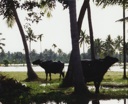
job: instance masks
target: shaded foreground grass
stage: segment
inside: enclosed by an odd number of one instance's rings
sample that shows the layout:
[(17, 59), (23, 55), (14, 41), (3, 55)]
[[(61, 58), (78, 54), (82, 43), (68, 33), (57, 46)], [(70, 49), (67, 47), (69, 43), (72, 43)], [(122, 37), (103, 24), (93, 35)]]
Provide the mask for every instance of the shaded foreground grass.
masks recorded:
[[(49, 101), (53, 101), (53, 100), (57, 102), (66, 102), (70, 104), (74, 102), (76, 102), (76, 95), (75, 97), (72, 93), (73, 91), (73, 87), (67, 88), (60, 88), (59, 86), (61, 82), (61, 80), (59, 80), (59, 75), (57, 74), (52, 74), (52, 81), (45, 81), (45, 73), (41, 72), (36, 72), (39, 77), (39, 79), (35, 81), (30, 82), (26, 82), (24, 81), (27, 77), (26, 72), (1, 72), (2, 75), (6, 75), (9, 78), (13, 78), (17, 80), (23, 84), (24, 85), (30, 87), (30, 91), (28, 95), (28, 93), (24, 94), (17, 98), (17, 100), (20, 100), (20, 103), (18, 104), (25, 102), (27, 104), (26, 102), (36, 102), (36, 104), (45, 102)], [(88, 83), (89, 89), (90, 90), (92, 94), (84, 97), (85, 103), (86, 102), (88, 102), (88, 99), (94, 99), (94, 98), (101, 99), (109, 99), (114, 98), (118, 99), (123, 98), (128, 98), (128, 80), (126, 80), (122, 79), (122, 72), (115, 72), (109, 71), (109, 73), (108, 71), (104, 77), (104, 79), (101, 84), (100, 90), (100, 94), (96, 95), (94, 94), (94, 90), (93, 83)], [(78, 102), (83, 100), (79, 99)], [(85, 98), (86, 98), (87, 98), (86, 101)], [(17, 104), (17, 101), (15, 101), (16, 102)], [(128, 75), (128, 72), (127, 73)], [(78, 96), (77, 97), (78, 99)], [(11, 100), (11, 97), (10, 98)]]

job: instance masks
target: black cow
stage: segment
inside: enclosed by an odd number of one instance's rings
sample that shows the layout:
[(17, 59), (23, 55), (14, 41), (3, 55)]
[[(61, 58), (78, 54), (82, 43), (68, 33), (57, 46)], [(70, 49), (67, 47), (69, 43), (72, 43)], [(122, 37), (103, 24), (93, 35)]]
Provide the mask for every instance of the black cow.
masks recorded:
[(115, 58), (108, 56), (107, 56), (103, 59), (96, 59), (91, 61), (87, 60), (83, 60), (81, 61), (82, 65), (83, 71), (85, 82), (86, 83), (92, 81), (94, 82), (95, 89), (96, 87), (95, 93), (99, 93), (99, 88), (101, 81), (102, 81), (105, 74), (109, 68), (110, 67), (115, 63), (119, 61), (117, 60), (119, 59)]
[(62, 75), (64, 79), (64, 74), (63, 70), (64, 66), (64, 63), (59, 62), (61, 61), (56, 62), (50, 61), (42, 61), (38, 59), (39, 60), (34, 61), (33, 63), (34, 65), (38, 65), (42, 67), (43, 68), (44, 68), (46, 75), (46, 81), (48, 78), (48, 73), (51, 81), (51, 73), (57, 74), (55, 73), (60, 73), (60, 78), (61, 80), (61, 75)]

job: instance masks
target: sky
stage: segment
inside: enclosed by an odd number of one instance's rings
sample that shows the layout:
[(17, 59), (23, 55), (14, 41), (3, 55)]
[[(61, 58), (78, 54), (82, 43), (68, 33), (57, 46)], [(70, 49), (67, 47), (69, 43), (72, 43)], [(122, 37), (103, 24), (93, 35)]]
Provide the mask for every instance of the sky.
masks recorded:
[[(57, 4), (56, 8), (52, 11), (52, 16), (51, 18), (47, 18), (46, 16), (43, 17), (41, 22), (37, 24), (35, 22), (32, 26), (33, 31), (35, 35), (43, 34), (42, 43), (41, 42), (42, 47), (42, 51), (45, 49), (50, 49), (54, 50), (55, 49), (51, 46), (54, 44), (58, 45), (57, 46), (55, 50), (56, 52), (59, 47), (63, 52), (68, 53), (72, 50), (71, 43), (70, 26), (69, 15), (69, 11), (68, 9), (64, 10), (61, 4), (57, 3)], [(91, 7), (92, 19), (94, 38), (100, 38), (104, 40), (108, 35), (112, 35), (110, 36), (114, 39), (119, 35), (124, 36), (122, 35), (123, 33), (122, 26), (123, 26), (122, 22), (114, 22), (117, 20), (121, 18), (122, 18), (122, 7), (118, 6), (111, 6), (107, 7), (104, 9), (100, 6), (101, 7), (97, 7), (94, 3), (91, 2)], [(2, 35), (0, 35), (0, 38), (6, 38), (6, 40), (0, 41), (6, 44), (4, 45), (7, 45), (3, 47), (5, 51), (6, 52), (10, 51), (11, 52), (18, 52), (16, 51), (24, 52), (23, 48), (24, 50), (23, 44), (21, 38), (21, 36), (16, 23), (14, 25), (12, 28), (8, 28), (8, 27), (5, 20), (3, 20), (3, 17), (0, 17), (0, 33), (2, 33)], [(23, 11), (18, 10), (18, 14), (22, 25), (24, 25), (26, 21), (25, 20), (26, 13)], [(87, 34), (89, 35), (88, 27), (87, 14), (86, 12), (82, 27), (83, 32), (85, 29)], [(37, 42), (32, 42), (32, 46), (31, 47), (37, 51), (35, 52), (41, 52), (40, 46), (40, 42), (39, 41)], [(77, 17), (78, 15), (82, 4), (82, 0), (77, 0)], [(126, 41), (128, 41), (128, 29), (126, 26)], [(126, 16), (128, 16), (128, 10), (126, 10)], [(125, 25), (128, 26), (128, 24)]]

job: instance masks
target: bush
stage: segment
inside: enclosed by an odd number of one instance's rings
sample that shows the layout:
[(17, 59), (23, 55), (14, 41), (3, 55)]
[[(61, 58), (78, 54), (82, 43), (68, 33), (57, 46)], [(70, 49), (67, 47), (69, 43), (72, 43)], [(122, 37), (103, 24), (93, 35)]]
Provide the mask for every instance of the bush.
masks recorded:
[(17, 81), (12, 78), (6, 78), (6, 76), (0, 75), (0, 100), (1, 102), (7, 104), (5, 103), (10, 103), (17, 104), (17, 103), (25, 101), (26, 98), (29, 98), (27, 100), (30, 98), (28, 97), (30, 88), (25, 86), (26, 85), (21, 85), (23, 84)]
[(6, 66), (8, 66), (9, 62), (8, 60), (3, 60), (3, 64)]

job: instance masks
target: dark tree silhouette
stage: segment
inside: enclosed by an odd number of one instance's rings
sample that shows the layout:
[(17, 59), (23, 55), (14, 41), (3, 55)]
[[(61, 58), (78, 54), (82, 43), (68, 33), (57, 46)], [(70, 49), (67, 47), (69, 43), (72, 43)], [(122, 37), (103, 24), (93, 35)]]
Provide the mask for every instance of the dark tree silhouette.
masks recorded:
[[(28, 68), (27, 72), (28, 78), (29, 80), (34, 79), (36, 79), (38, 77), (34, 71), (33, 71), (30, 61), (28, 48), (26, 40), (24, 31), (23, 30), (22, 26), (17, 13), (16, 8), (20, 7), (19, 6), (19, 3), (17, 1), (13, 0), (1, 0), (0, 5), (1, 3), (0, 7), (1, 11), (1, 15), (5, 15), (4, 16), (5, 19), (6, 17), (7, 21), (11, 21), (13, 18), (15, 20), (19, 29), (23, 43), (25, 51), (25, 55), (27, 66), (27, 70)], [(9, 25), (12, 26), (12, 24)]]
[(94, 46), (93, 32), (92, 22), (91, 15), (91, 11), (90, 4), (89, 2), (87, 10), (88, 12), (87, 11), (88, 15), (88, 21), (90, 34), (90, 38), (91, 52), (91, 59), (94, 60), (95, 59)]
[[(91, 41), (91, 44), (95, 44), (93, 42), (93, 33), (91, 21), (91, 16), (89, 2), (91, 0), (84, 0), (83, 4), (80, 11), (79, 17), (77, 22), (78, 26), (78, 30), (79, 40), (80, 38), (80, 33), (83, 19), (87, 8), (88, 8), (88, 12), (89, 16), (88, 14), (89, 21), (89, 25), (91, 38), (90, 37)], [(72, 52), (74, 51), (71, 52), (71, 57), (70, 57), (68, 70), (65, 78), (63, 81), (63, 84), (61, 85), (65, 86), (69, 87), (67, 86), (72, 86), (73, 78), (72, 79), (73, 72), (72, 71), (71, 58), (73, 57), (72, 53), (73, 54)], [(92, 49), (93, 52), (94, 50), (94, 45), (91, 45)], [(92, 58), (95, 59), (94, 55), (92, 55)], [(94, 52), (91, 53), (94, 54)], [(67, 8), (67, 5), (66, 6)]]
[(77, 94), (85, 94), (86, 91), (87, 93), (87, 89), (85, 88), (84, 79), (82, 72), (82, 68), (80, 60), (80, 56), (79, 45), (79, 37), (78, 26), (76, 18), (76, 1), (74, 0), (72, 1), (68, 1), (69, 5), (70, 21), (71, 31), (72, 47), (72, 53), (71, 62), (73, 74), (73, 78), (74, 92)]

